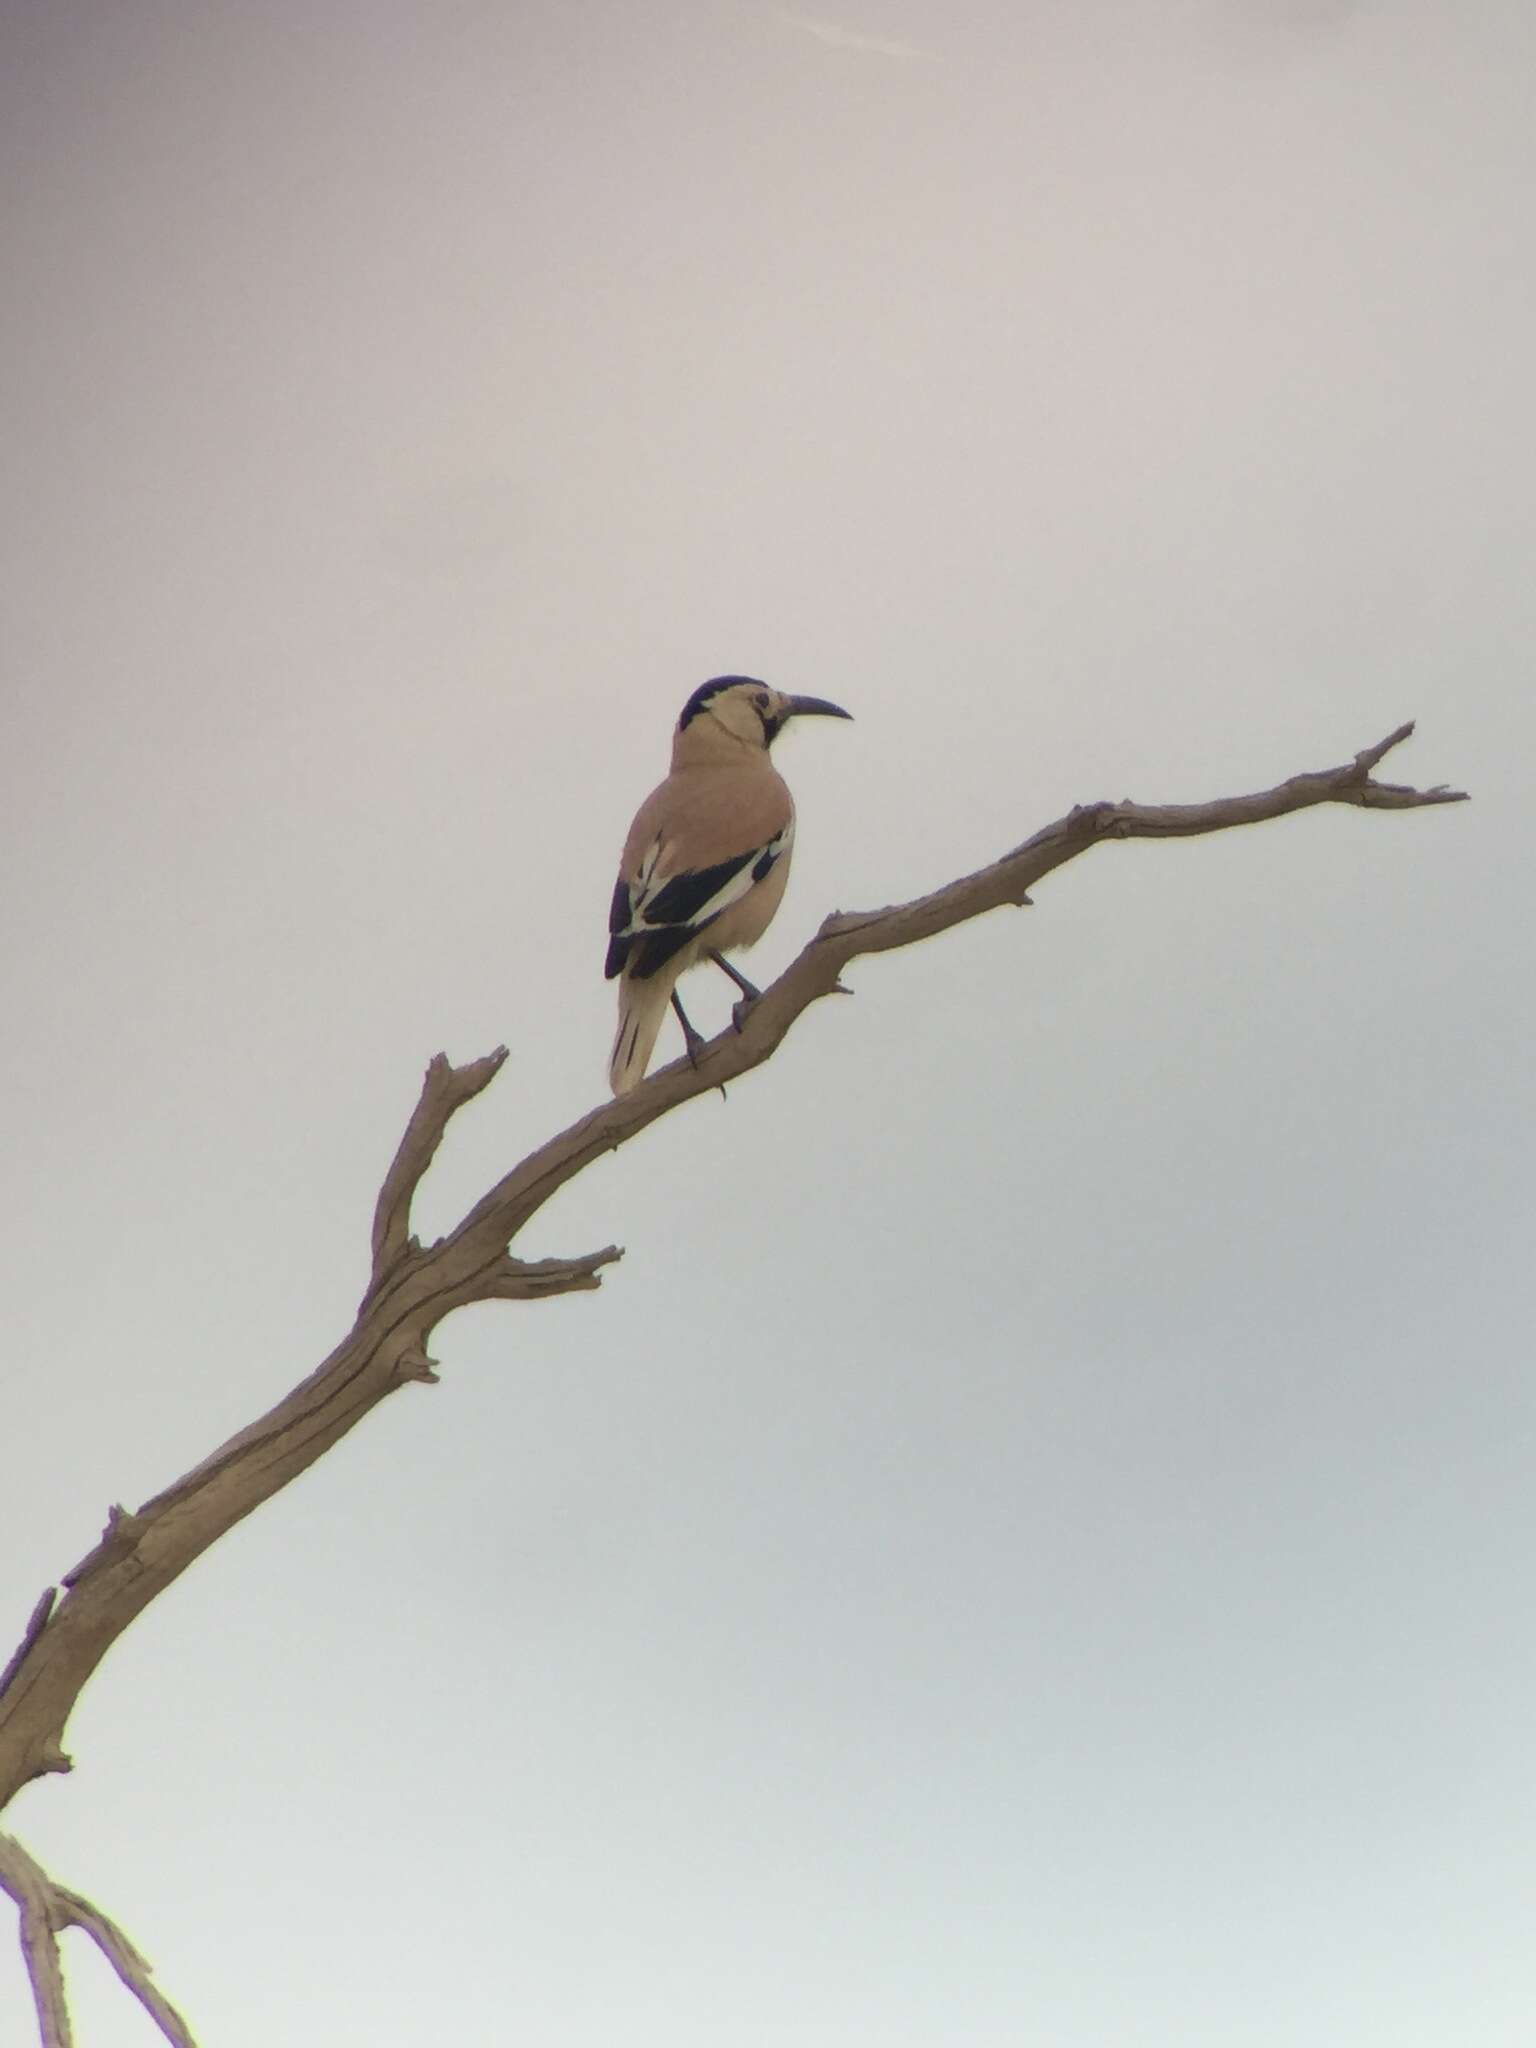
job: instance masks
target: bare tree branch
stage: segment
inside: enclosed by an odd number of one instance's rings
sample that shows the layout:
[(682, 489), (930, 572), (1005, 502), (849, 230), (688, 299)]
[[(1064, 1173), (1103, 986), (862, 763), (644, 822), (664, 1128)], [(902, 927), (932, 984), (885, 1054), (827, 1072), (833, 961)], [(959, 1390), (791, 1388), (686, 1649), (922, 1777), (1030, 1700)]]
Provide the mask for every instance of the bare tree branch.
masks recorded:
[(839, 988), (842, 969), (855, 957), (913, 944), (998, 907), (1030, 903), (1029, 890), (1047, 875), (1106, 839), (1194, 836), (1273, 819), (1323, 803), (1337, 802), (1369, 809), (1406, 809), (1463, 801), (1465, 795), (1440, 787), (1424, 792), (1371, 780), (1371, 768), (1414, 731), (1411, 721), (1340, 767), (1294, 777), (1268, 791), (1195, 805), (1144, 806), (1130, 801), (1079, 806), (994, 863), (907, 904), (828, 917), (812, 941), (740, 1020), (740, 1028), (724, 1032), (699, 1051), (696, 1066), (683, 1059), (655, 1073), (631, 1093), (596, 1110), (527, 1157), (486, 1194), (453, 1236), (486, 1244), (509, 1241), (556, 1191), (602, 1153), (614, 1149), (679, 1104), (750, 1070), (768, 1058), (809, 1004)]
[(148, 1603), (232, 1526), (319, 1458), (380, 1401), (403, 1384), (436, 1378), (426, 1342), (444, 1316), (474, 1301), (536, 1298), (597, 1287), (601, 1268), (621, 1256), (615, 1246), (568, 1259), (518, 1260), (508, 1247), (554, 1193), (599, 1156), (622, 1145), (673, 1108), (767, 1061), (806, 1008), (835, 989), (849, 960), (917, 942), (1004, 904), (1027, 904), (1030, 889), (1056, 868), (1110, 838), (1190, 836), (1272, 819), (1322, 803), (1344, 803), (1367, 809), (1411, 809), (1463, 800), (1443, 786), (1424, 791), (1374, 781), (1372, 771), (1413, 729), (1407, 724), (1340, 767), (1294, 777), (1264, 792), (1195, 805), (1145, 806), (1130, 801), (1079, 806), (994, 863), (907, 904), (829, 917), (784, 974), (697, 1055), (656, 1072), (629, 1094), (595, 1109), (512, 1168), (446, 1237), (424, 1248), (409, 1234), (410, 1203), (453, 1114), (485, 1088), (506, 1059), (504, 1048), (457, 1069), (441, 1054), (433, 1060), (378, 1199), (372, 1234), (372, 1274), (353, 1329), (313, 1373), (262, 1416), (134, 1514), (114, 1507), (100, 1542), (67, 1576), (62, 1600), (40, 1604), (0, 1689), (0, 1809), (26, 1781), (68, 1767), (61, 1738), (78, 1695), (108, 1648)]
[(197, 2048), (188, 2026), (151, 1980), (152, 1967), (110, 1918), (79, 1894), (54, 1882), (14, 1837), (0, 1833), (0, 1888), (8, 1892), (20, 1908), (22, 1945), (38, 2015), (42, 2048), (70, 2048), (73, 2036), (68, 2014), (57, 1935), (71, 1925), (83, 1929), (98, 1945), (121, 1980), (144, 2007), (173, 2048)]

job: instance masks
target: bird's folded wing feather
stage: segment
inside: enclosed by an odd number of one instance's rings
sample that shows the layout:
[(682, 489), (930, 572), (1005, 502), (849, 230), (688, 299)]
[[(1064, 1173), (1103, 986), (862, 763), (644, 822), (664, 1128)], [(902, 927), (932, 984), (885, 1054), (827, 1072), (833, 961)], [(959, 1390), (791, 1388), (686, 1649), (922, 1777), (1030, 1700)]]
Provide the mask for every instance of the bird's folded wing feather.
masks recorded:
[(644, 978), (654, 973), (692, 938), (762, 881), (793, 843), (794, 816), (786, 787), (775, 777), (755, 777), (749, 789), (703, 786), (693, 792), (665, 783), (641, 808), (632, 829), (610, 908), (610, 938), (605, 973), (610, 978), (623, 971)]

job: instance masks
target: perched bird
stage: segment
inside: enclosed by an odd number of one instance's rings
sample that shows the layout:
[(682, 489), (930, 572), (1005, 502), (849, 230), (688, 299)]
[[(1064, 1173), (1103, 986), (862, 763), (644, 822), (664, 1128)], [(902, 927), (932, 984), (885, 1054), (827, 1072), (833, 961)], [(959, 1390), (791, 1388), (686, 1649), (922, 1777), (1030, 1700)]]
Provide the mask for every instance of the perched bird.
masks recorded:
[(691, 1057), (703, 1041), (683, 1010), (675, 989), (680, 974), (706, 957), (719, 966), (751, 1001), (759, 993), (722, 955), (755, 943), (767, 929), (784, 894), (794, 834), (794, 809), (789, 790), (770, 762), (769, 747), (789, 718), (811, 714), (847, 718), (852, 714), (820, 698), (785, 695), (752, 678), (724, 675), (703, 684), (687, 700), (674, 731), (670, 776), (642, 804), (628, 835), (612, 900), (605, 976), (619, 979), (619, 1022), (610, 1065), (610, 1083), (615, 1096), (627, 1092), (644, 1076), (669, 1000), (678, 1017)]

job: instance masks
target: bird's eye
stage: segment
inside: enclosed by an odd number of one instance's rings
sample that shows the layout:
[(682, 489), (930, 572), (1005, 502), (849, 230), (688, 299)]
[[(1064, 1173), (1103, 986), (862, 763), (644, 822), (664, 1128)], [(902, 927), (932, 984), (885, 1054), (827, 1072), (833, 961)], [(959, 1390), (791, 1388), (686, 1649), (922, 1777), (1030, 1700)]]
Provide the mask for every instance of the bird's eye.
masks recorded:
[(768, 708), (768, 696), (766, 692), (757, 692), (754, 697), (755, 706), (761, 712), (766, 712)]

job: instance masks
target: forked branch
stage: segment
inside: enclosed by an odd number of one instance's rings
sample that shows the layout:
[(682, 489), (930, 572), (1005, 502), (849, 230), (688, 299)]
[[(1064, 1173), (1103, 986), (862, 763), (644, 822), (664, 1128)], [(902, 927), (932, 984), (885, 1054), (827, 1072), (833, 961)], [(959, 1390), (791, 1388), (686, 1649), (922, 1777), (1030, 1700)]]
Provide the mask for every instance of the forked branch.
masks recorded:
[(94, 1940), (128, 1990), (138, 1999), (173, 2048), (197, 2048), (186, 2022), (152, 1982), (152, 1967), (113, 1920), (77, 1893), (56, 1883), (16, 1839), (0, 1832), (0, 1888), (8, 1892), (19, 1908), (23, 1954), (34, 1996), (42, 2048), (71, 2048), (73, 2036), (67, 2008), (58, 1935), (70, 1926), (81, 1928)]

